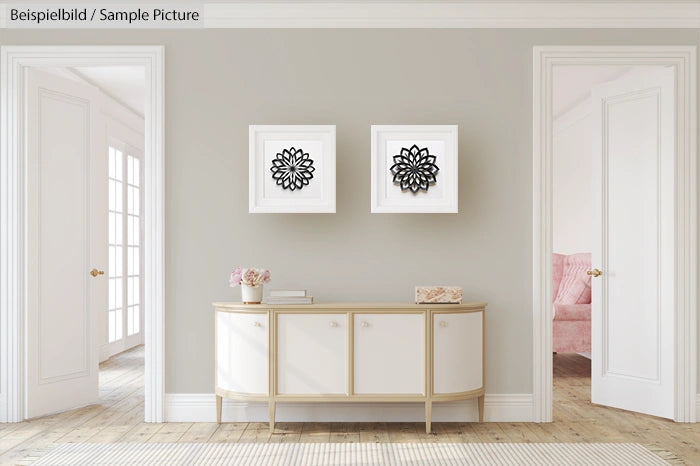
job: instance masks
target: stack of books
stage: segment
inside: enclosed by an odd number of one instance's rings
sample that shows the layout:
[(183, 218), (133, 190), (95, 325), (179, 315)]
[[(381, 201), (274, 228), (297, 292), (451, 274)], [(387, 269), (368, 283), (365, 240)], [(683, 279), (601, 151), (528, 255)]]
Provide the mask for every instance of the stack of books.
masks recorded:
[(307, 296), (307, 290), (271, 290), (264, 301), (267, 304), (313, 304), (313, 296)]

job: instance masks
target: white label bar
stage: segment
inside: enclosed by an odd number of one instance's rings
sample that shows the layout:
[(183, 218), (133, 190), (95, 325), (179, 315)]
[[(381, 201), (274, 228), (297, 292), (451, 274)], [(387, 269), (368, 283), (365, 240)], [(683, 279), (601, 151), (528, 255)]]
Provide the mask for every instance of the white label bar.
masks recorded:
[(329, 0), (250, 1), (242, 0), (231, 2), (181, 1), (141, 4), (137, 1), (104, 3), (83, 2), (43, 4), (16, 0), (12, 3), (0, 3), (0, 28), (118, 28), (122, 29), (143, 28), (700, 28), (700, 0), (604, 0), (456, 0), (448, 2), (414, 1), (402, 1), (380, 2), (368, 0), (341, 1)]

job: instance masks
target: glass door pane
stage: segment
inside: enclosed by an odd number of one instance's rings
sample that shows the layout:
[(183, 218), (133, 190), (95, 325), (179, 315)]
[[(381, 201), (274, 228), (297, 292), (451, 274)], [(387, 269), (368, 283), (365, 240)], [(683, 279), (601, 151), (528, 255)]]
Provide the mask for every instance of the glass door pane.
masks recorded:
[(140, 166), (140, 159), (128, 154), (127, 159), (127, 243), (128, 247), (127, 258), (127, 278), (128, 282), (127, 299), (127, 335), (133, 335), (140, 332), (140, 285), (141, 281), (140, 264), (141, 223), (140, 212), (140, 180), (139, 176)]
[(124, 242), (123, 202), (124, 192), (123, 167), (124, 161), (123, 152), (109, 146), (108, 161), (109, 170), (108, 177), (108, 253), (109, 260), (108, 269), (108, 342), (111, 343), (120, 340), (123, 336), (123, 327), (121, 323), (123, 319), (123, 256)]
[(107, 326), (108, 342), (112, 343), (140, 333), (141, 329), (142, 276), (141, 267), (142, 219), (141, 194), (140, 159), (131, 153), (129, 148), (125, 146), (123, 151), (111, 145), (108, 150), (109, 163), (108, 184), (108, 221), (109, 225), (108, 244), (108, 255), (109, 259), (108, 270), (109, 289)]

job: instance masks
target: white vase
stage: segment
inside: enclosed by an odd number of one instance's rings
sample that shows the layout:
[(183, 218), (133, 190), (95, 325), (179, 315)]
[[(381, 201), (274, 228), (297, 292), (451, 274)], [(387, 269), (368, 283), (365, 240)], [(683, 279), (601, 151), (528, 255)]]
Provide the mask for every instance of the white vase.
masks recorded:
[(241, 284), (241, 292), (242, 302), (245, 304), (259, 304), (262, 302), (263, 290), (263, 285), (261, 284), (255, 287), (247, 285)]

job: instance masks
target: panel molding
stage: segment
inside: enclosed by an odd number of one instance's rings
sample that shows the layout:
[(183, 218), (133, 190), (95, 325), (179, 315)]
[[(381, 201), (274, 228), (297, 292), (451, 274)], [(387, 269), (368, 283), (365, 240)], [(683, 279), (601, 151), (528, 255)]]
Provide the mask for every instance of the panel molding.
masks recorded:
[(24, 391), (26, 373), (24, 341), (27, 285), (25, 279), (27, 246), (24, 227), (27, 216), (27, 206), (24, 179), (26, 171), (27, 156), (23, 141), (24, 129), (23, 113), (26, 67), (69, 67), (127, 65), (144, 67), (146, 90), (144, 172), (145, 235), (144, 248), (145, 292), (144, 308), (145, 318), (145, 422), (162, 422), (164, 401), (164, 152), (164, 46), (1, 46), (0, 51), (0, 221), (4, 227), (0, 232), (0, 422), (21, 422), (25, 417), (26, 399)]
[(551, 278), (552, 232), (552, 163), (553, 109), (552, 105), (553, 67), (557, 65), (650, 65), (673, 66), (676, 70), (676, 144), (675, 247), (676, 278), (674, 288), (677, 305), (675, 311), (675, 420), (679, 422), (696, 422), (697, 358), (697, 188), (696, 46), (538, 46), (533, 48), (533, 301), (533, 422), (552, 422), (552, 282)]
[[(43, 351), (43, 335), (41, 322), (43, 318), (44, 308), (41, 292), (36, 298), (39, 324), (38, 330), (39, 336), (38, 348), (39, 384), (71, 379), (89, 374), (88, 360), (89, 324), (90, 316), (86, 315), (82, 332), (84, 340), (81, 369), (51, 376), (44, 376)], [(89, 152), (90, 144), (89, 137), (90, 131), (89, 102), (83, 99), (46, 89), (39, 88), (39, 100), (38, 119), (42, 120), (43, 107), (41, 103), (42, 99), (47, 98), (80, 108), (83, 112), (86, 138), (84, 142), (84, 150)], [(86, 155), (82, 173), (83, 183), (83, 196), (85, 201), (82, 207), (84, 219), (89, 219), (88, 201), (90, 164), (90, 158)], [(42, 216), (42, 206), (43, 192), (41, 187), (42, 173), (39, 169), (37, 186), (38, 194), (38, 219)], [(38, 268), (42, 269), (43, 259), (41, 244), (41, 238), (43, 227), (39, 221), (38, 230)], [(86, 314), (89, 308), (87, 275), (85, 275), (83, 286), (83, 309)], [(85, 221), (82, 242), (87, 245), (86, 238), (89, 238), (89, 220)], [(88, 254), (83, 254), (83, 269), (88, 270)], [(36, 275), (37, 291), (41, 291), (41, 273)], [(38, 152), (39, 166), (43, 165), (43, 152)]]
[[(657, 122), (661, 120), (661, 89), (656, 87), (634, 91), (603, 100), (604, 109), (602, 123), (603, 147), (602, 151), (603, 167), (603, 217), (602, 222), (604, 238), (602, 256), (602, 270), (613, 270), (609, 263), (610, 255), (610, 214), (607, 208), (611, 192), (609, 178), (609, 134), (606, 130), (609, 126), (611, 119), (610, 112), (613, 107), (619, 105), (655, 97)], [(656, 378), (643, 377), (610, 370), (610, 338), (609, 319), (610, 299), (607, 278), (604, 278), (602, 289), (602, 310), (603, 314), (602, 325), (603, 340), (602, 346), (603, 374), (623, 378), (650, 381), (660, 383), (662, 362), (660, 341), (661, 337), (661, 292), (657, 292), (656, 307), (657, 342), (656, 353)], [(656, 289), (661, 291), (661, 225), (663, 221), (660, 202), (662, 165), (660, 141), (658, 140), (656, 150), (656, 167), (657, 171), (656, 184), (656, 221), (657, 225), (656, 238), (657, 271), (656, 278)]]
[[(276, 403), (277, 422), (425, 422), (425, 403), (371, 403), (349, 402), (321, 403)], [(195, 393), (185, 394), (167, 393), (165, 397), (165, 422), (216, 422), (216, 398), (214, 393)], [(489, 422), (532, 422), (533, 395), (529, 394), (486, 394), (484, 405), (484, 421)], [(269, 412), (267, 403), (243, 402), (223, 399), (222, 422), (269, 422)], [(454, 402), (434, 402), (433, 407), (433, 422), (478, 422), (477, 399)]]

